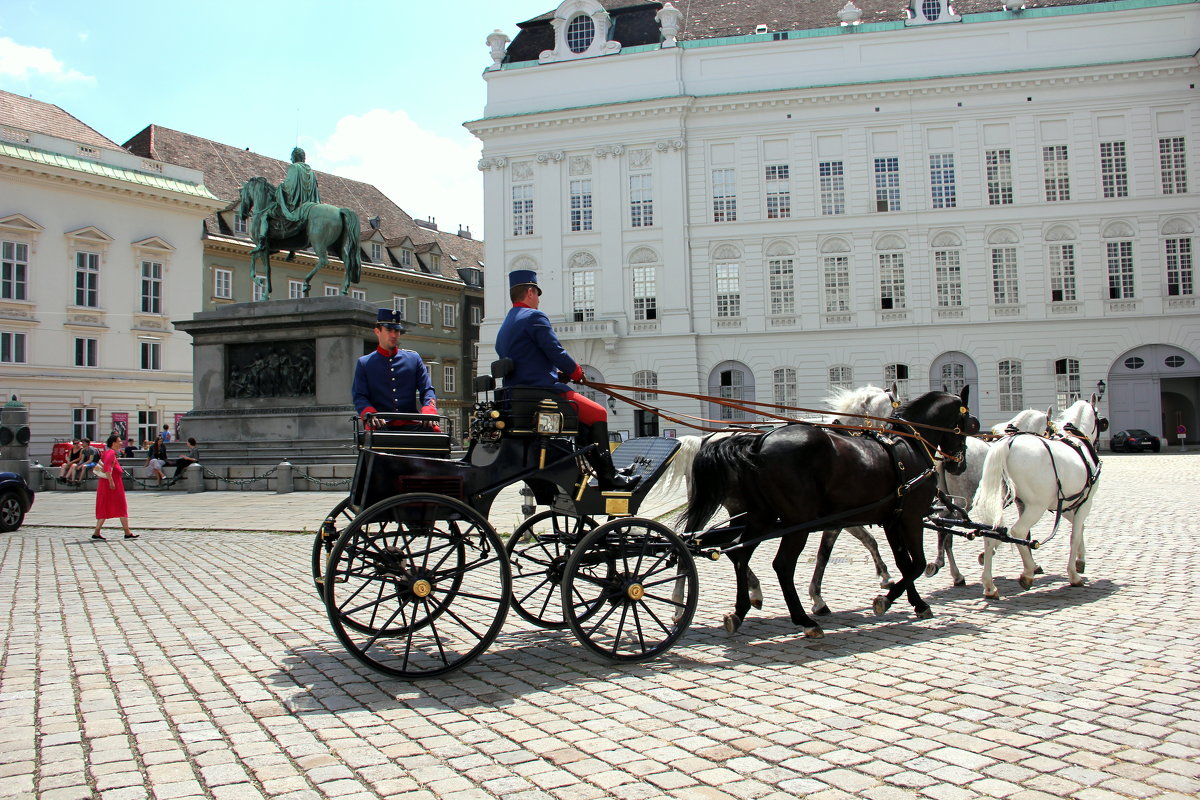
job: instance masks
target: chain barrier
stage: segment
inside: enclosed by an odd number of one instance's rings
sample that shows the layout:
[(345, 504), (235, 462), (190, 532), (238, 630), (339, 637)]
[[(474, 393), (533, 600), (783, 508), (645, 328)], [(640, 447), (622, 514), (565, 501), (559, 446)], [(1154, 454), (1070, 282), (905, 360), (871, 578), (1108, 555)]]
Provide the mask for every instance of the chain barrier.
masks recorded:
[(336, 488), (349, 487), (352, 480), (351, 478), (337, 479), (323, 479), (312, 476), (297, 467), (293, 466), (293, 475), (322, 487), (334, 487)]
[(233, 479), (223, 477), (202, 466), (204, 477), (223, 483), (241, 488), (266, 479), (275, 474), (278, 469), (278, 466), (272, 468), (265, 473), (261, 475), (243, 479)]
[[(204, 478), (211, 479), (223, 484), (240, 488), (265, 480), (274, 475), (279, 470), (277, 466), (260, 475), (239, 479), (226, 478), (201, 465)], [(333, 479), (324, 479), (313, 476), (304, 471), (293, 466), (293, 475), (321, 487), (346, 488), (350, 486), (353, 478)], [(168, 478), (160, 483), (153, 480), (144, 480), (132, 474), (131, 469), (124, 472), (126, 478), (144, 489), (161, 488), (168, 488), (186, 479), (186, 474)], [(53, 476), (53, 480), (56, 485), (74, 488), (97, 480), (92, 474), (79, 481), (69, 481), (59, 476)]]

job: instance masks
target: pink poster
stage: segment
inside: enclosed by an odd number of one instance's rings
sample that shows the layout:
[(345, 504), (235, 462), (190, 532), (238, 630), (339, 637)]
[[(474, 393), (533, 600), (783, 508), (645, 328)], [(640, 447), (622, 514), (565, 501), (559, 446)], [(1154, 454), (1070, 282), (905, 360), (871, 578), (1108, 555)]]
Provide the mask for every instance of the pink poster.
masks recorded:
[(183, 413), (176, 413), (174, 416), (174, 437), (175, 441), (183, 441), (183, 437), (181, 433), (181, 426), (182, 418), (186, 415)]
[(117, 433), (124, 441), (128, 434), (129, 413), (125, 412), (112, 412), (112, 432)]

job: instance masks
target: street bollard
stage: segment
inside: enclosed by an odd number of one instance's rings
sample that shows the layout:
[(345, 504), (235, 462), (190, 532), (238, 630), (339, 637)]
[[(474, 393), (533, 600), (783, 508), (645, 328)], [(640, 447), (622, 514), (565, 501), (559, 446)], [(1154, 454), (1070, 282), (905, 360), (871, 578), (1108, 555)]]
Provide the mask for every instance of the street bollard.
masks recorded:
[(292, 463), (285, 461), (278, 465), (276, 476), (277, 484), (276, 492), (279, 494), (284, 494), (293, 492)]
[(187, 467), (186, 473), (187, 487), (188, 493), (195, 493), (204, 492), (206, 488), (205, 483), (204, 469), (200, 463), (193, 463)]

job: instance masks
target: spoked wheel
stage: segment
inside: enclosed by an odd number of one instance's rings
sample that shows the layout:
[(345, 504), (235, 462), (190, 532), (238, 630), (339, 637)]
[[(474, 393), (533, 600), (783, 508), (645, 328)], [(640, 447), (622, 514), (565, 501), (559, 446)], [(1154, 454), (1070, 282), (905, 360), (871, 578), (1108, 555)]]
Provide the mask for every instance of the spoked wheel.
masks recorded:
[(330, 511), (322, 523), (314, 538), (312, 549), (311, 571), (319, 597), (324, 597), (324, 576), (328, 558), (341, 533), (354, 520), (354, 513), (350, 503), (350, 498), (346, 497)]
[[(698, 578), (693, 558), (682, 540), (668, 527), (648, 519), (626, 518), (607, 522), (586, 535), (569, 558), (563, 578), (562, 597), (564, 614), (572, 631), (586, 648), (608, 661), (638, 662), (650, 659), (668, 650), (688, 628), (698, 603)], [(599, 591), (600, 608), (577, 598), (594, 597)]]
[(431, 677), (448, 673), (472, 661), (487, 649), (499, 633), (507, 613), (510, 590), (509, 570), (503, 545), (487, 520), (465, 504), (446, 496), (433, 494), (404, 494), (384, 500), (359, 513), (341, 535), (329, 557), (324, 588), (326, 608), (335, 633), (352, 655), (375, 670), (400, 678)]
[[(562, 629), (568, 625), (561, 611), (561, 588), (564, 569), (572, 551), (586, 534), (598, 525), (588, 516), (574, 517), (552, 510), (545, 510), (525, 520), (508, 539), (506, 546), (512, 581), (511, 605), (520, 617), (537, 626), (549, 629)], [(579, 589), (591, 589), (591, 606), (596, 609), (599, 595), (592, 587), (581, 585)], [(581, 616), (587, 612), (587, 598), (581, 595), (573, 600), (582, 606)]]

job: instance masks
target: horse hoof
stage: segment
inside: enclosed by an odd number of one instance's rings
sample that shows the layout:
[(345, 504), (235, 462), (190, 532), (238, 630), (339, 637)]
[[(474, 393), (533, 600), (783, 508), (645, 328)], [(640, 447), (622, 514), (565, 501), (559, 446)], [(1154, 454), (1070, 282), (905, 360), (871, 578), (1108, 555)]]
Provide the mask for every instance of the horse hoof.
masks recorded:
[(966, 586), (967, 582), (966, 582), (965, 578), (958, 578), (953, 581), (953, 586), (958, 587), (962, 587)]
[(937, 574), (940, 568), (937, 564), (929, 564), (926, 568), (924, 574), (925, 577), (931, 577)]
[(983, 565), (984, 561), (984, 557), (982, 553), (980, 553), (977, 558), (979, 565)]
[(1031, 577), (1027, 578), (1023, 575), (1018, 578), (1018, 583), (1022, 588), (1027, 590), (1031, 588), (1033, 584), (1033, 578)]
[(724, 627), (727, 632), (731, 634), (736, 633), (742, 622), (742, 620), (735, 614), (731, 613), (724, 616)]
[(883, 616), (887, 611), (889, 606), (886, 596), (877, 596), (873, 602), (873, 613), (877, 616)]
[(756, 599), (752, 599), (751, 602), (752, 607), (757, 610), (762, 610), (763, 606), (763, 602), (761, 598)]
[(1085, 586), (1086, 582), (1082, 577), (1078, 577), (1070, 582), (1071, 587), (1080, 587)]
[(827, 616), (831, 614), (831, 611), (827, 605), (823, 604), (813, 608), (812, 613), (815, 615), (823, 616)]
[(1076, 561), (1075, 568), (1077, 572), (1082, 573), (1086, 572), (1085, 563), (1084, 559), (1080, 559)]
[(985, 590), (984, 595), (985, 598), (988, 599), (996, 600), (1000, 599), (1000, 594), (997, 588), (990, 590)]
[(916, 611), (915, 614), (916, 618), (922, 620), (931, 619), (933, 616), (931, 608), (927, 607), (925, 609)]
[[(1035, 566), (1034, 573), (1034, 575), (1037, 575), (1044, 574), (1044, 570), (1043, 568), (1039, 566)], [(1081, 571), (1083, 570), (1078, 570)]]
[(804, 629), (804, 637), (811, 639), (817, 639), (824, 638), (824, 631), (819, 627), (810, 627)]

